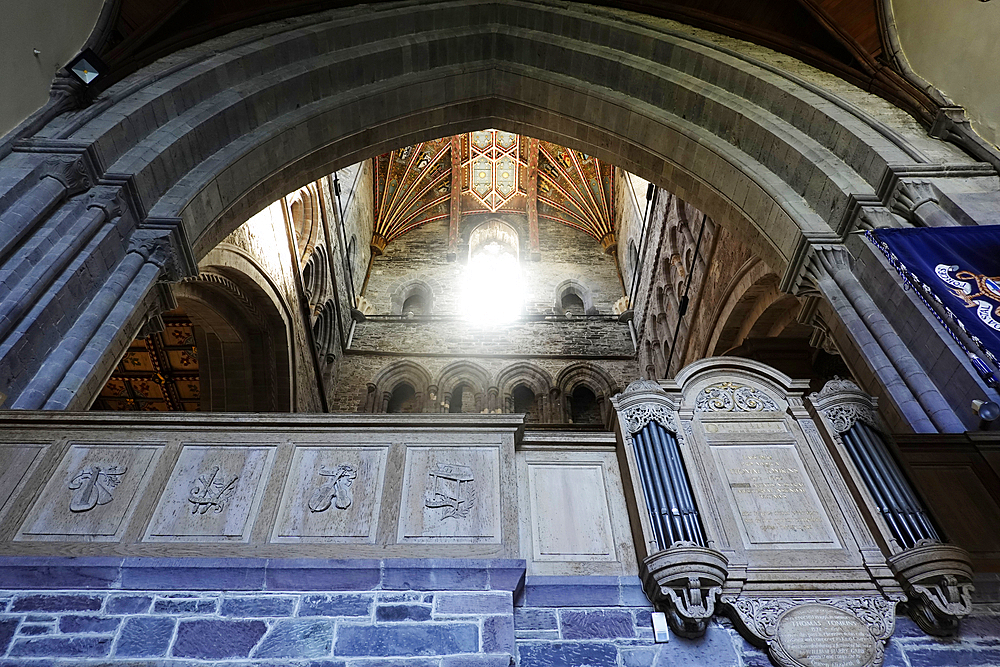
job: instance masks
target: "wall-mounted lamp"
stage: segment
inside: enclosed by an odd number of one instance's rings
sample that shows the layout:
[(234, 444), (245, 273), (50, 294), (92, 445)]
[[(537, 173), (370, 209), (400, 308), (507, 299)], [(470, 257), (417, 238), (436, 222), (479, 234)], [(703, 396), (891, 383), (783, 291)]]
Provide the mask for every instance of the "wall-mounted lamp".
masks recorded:
[(992, 401), (972, 400), (972, 409), (980, 418), (979, 430), (985, 430), (989, 428), (990, 424), (1000, 416), (1000, 405)]
[(83, 51), (78, 55), (67, 65), (67, 69), (82, 82), (88, 86), (92, 84), (100, 78), (108, 71), (108, 66), (89, 48)]

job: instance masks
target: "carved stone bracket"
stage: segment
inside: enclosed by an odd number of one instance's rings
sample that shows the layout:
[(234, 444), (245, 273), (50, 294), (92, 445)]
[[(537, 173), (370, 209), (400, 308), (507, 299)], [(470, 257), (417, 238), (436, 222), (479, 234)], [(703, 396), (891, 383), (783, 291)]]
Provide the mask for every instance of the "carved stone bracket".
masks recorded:
[(901, 181), (893, 199), (891, 205), (893, 212), (917, 225), (916, 210), (925, 204), (938, 202), (938, 197), (931, 183), (927, 181)]
[(950, 636), (956, 634), (961, 620), (971, 612), (973, 586), (972, 581), (972, 566), (967, 552), (957, 546), (937, 543), (923, 544), (888, 558), (889, 566), (902, 584), (908, 596), (906, 610), (913, 620), (927, 633), (939, 636)]
[(668, 621), (676, 634), (690, 638), (702, 636), (710, 619), (716, 610), (716, 606), (728, 573), (728, 559), (720, 552), (693, 544), (680, 542), (667, 549), (647, 557), (641, 564), (640, 575), (646, 594), (658, 609), (666, 613)]
[(678, 433), (677, 421), (674, 415), (665, 405), (644, 403), (630, 408), (622, 412), (622, 418), (626, 426), (627, 434), (631, 435), (641, 430), (651, 421), (656, 421), (670, 431)]
[(722, 600), (740, 629), (750, 641), (766, 647), (773, 661), (782, 667), (814, 667), (821, 664), (832, 664), (830, 655), (837, 655), (837, 664), (846, 667), (878, 667), (883, 663), (885, 643), (894, 630), (896, 600), (880, 596), (823, 598), (786, 597), (725, 596)]
[(656, 421), (669, 431), (679, 435), (679, 425), (668, 396), (661, 386), (655, 381), (642, 378), (629, 384), (625, 390), (611, 399), (613, 404), (619, 415), (625, 436), (628, 437), (642, 429), (651, 421)]

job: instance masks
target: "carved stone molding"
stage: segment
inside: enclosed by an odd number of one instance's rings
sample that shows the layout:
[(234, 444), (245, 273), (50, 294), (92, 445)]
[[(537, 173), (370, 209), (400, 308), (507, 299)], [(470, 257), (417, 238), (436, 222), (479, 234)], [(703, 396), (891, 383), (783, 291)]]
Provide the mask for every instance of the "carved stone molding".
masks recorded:
[(888, 558), (889, 566), (902, 584), (908, 596), (906, 610), (913, 620), (927, 633), (938, 636), (951, 636), (957, 633), (960, 621), (971, 612), (973, 586), (972, 581), (973, 570), (968, 553), (957, 546), (937, 543), (923, 544)]
[(778, 411), (779, 407), (773, 399), (758, 389), (730, 381), (726, 381), (708, 386), (701, 390), (696, 399), (696, 412), (751, 412)]
[(879, 667), (884, 661), (885, 642), (893, 634), (897, 601), (882, 596), (840, 597), (833, 598), (725, 596), (722, 601), (732, 613), (735, 622), (758, 643), (765, 645), (773, 661), (782, 667), (815, 667), (832, 664), (830, 654), (837, 654), (837, 664), (846, 667)]
[(679, 430), (676, 419), (672, 411), (665, 405), (654, 403), (643, 403), (624, 410), (621, 414), (628, 435), (630, 436), (643, 428), (651, 421), (656, 421), (669, 431), (678, 434)]
[(912, 222), (916, 221), (915, 211), (921, 206), (928, 203), (938, 203), (938, 197), (931, 183), (927, 181), (901, 181), (890, 206), (894, 212)]
[(836, 377), (826, 383), (820, 392), (810, 394), (808, 398), (831, 427), (835, 434), (839, 435), (847, 431), (859, 420), (879, 431), (883, 431), (876, 409), (876, 399), (865, 393), (852, 380)]
[(84, 158), (79, 156), (61, 156), (48, 159), (45, 164), (45, 169), (42, 178), (52, 178), (60, 182), (66, 190), (66, 196), (72, 196), (86, 190), (92, 186), (93, 180)]
[(680, 542), (648, 557), (641, 563), (640, 574), (647, 595), (658, 609), (666, 613), (668, 621), (676, 634), (690, 638), (702, 636), (715, 610), (728, 573), (728, 559), (720, 552), (693, 544)]

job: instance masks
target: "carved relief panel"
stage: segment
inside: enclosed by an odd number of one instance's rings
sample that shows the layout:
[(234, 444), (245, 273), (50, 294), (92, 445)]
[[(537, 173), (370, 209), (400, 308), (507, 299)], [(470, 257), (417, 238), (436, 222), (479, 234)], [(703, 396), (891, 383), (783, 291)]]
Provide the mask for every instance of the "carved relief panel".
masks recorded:
[(279, 505), (278, 516), (271, 538), (272, 542), (302, 542), (357, 543), (374, 544), (383, 493), (387, 447), (330, 447), (296, 446)]
[(424, 447), (411, 446), (406, 448), (398, 536), (398, 543), (500, 543), (500, 448), (495, 446), (481, 447)]
[(28, 478), (38, 465), (47, 446), (42, 444), (18, 444), (0, 445), (0, 519), (6, 514), (12, 501), (23, 488)]
[(275, 447), (184, 445), (162, 493), (144, 539), (148, 541), (249, 541), (252, 524), (263, 495), (264, 486), (274, 458)]
[(162, 447), (154, 445), (119, 446), (91, 444), (74, 444), (70, 446), (19, 530), (15, 540), (118, 541), (122, 535), (145, 487)]

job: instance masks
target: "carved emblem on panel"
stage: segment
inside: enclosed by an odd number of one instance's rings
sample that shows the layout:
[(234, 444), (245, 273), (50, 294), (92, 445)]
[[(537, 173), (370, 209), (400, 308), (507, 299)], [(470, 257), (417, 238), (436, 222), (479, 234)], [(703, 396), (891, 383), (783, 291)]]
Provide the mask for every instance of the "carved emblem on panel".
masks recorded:
[(84, 467), (69, 483), (68, 488), (76, 493), (72, 495), (69, 509), (73, 512), (85, 512), (93, 509), (99, 505), (105, 505), (113, 501), (113, 490), (119, 485), (122, 476), (127, 471), (124, 466), (102, 464)]
[(347, 464), (340, 464), (334, 469), (321, 467), (317, 474), (331, 479), (315, 490), (307, 505), (311, 512), (323, 512), (333, 506), (341, 510), (349, 509), (353, 501), (352, 485), (358, 474), (357, 468)]
[(162, 449), (160, 445), (139, 445), (71, 444), (33, 506), (14, 540), (113, 541), (121, 538), (136, 507)]
[(467, 518), (475, 503), (476, 495), (474, 474), (471, 467), (457, 464), (438, 463), (434, 469), (429, 471), (424, 503), (425, 507), (433, 509), (444, 508), (441, 520), (453, 517)]
[(294, 543), (353, 543), (374, 544), (379, 512), (381, 507), (388, 445), (361, 447), (296, 445), (279, 504), (277, 519), (271, 535), (271, 542)]
[(232, 496), (236, 488), (238, 476), (229, 477), (216, 465), (210, 472), (200, 475), (189, 493), (188, 500), (192, 505), (192, 514), (205, 514), (210, 510), (216, 513), (221, 513)]
[(736, 613), (745, 629), (765, 643), (773, 660), (783, 667), (878, 667), (884, 660), (884, 643), (893, 634), (896, 601), (879, 596), (840, 598), (783, 598), (749, 597), (732, 598), (727, 596), (724, 600)]
[(145, 535), (145, 541), (248, 541), (261, 501), (275, 453), (274, 446), (254, 446), (184, 445), (161, 495)]
[(698, 395), (696, 399), (696, 412), (749, 412), (778, 411), (779, 408), (773, 399), (758, 389), (730, 381), (725, 381), (705, 387)]
[(397, 539), (401, 542), (434, 543), (500, 543), (500, 471), (499, 448), (495, 446), (441, 447), (411, 446), (407, 448), (404, 465), (403, 488)]

